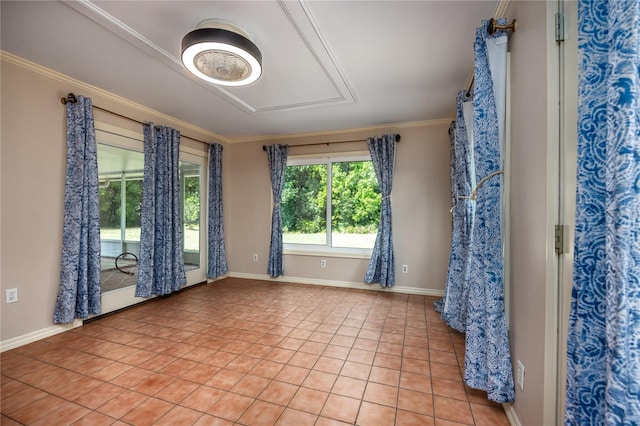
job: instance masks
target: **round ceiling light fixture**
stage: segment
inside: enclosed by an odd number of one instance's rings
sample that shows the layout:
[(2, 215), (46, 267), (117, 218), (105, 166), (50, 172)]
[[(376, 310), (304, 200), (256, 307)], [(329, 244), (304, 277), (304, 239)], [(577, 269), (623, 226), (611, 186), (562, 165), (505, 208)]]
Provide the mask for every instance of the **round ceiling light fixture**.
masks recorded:
[(262, 56), (260, 50), (249, 38), (248, 34), (233, 25), (219, 21), (207, 20), (199, 24), (196, 30), (190, 32), (182, 39), (182, 61), (187, 70), (199, 78), (214, 84), (229, 86), (241, 86), (250, 84), (258, 80), (262, 73)]

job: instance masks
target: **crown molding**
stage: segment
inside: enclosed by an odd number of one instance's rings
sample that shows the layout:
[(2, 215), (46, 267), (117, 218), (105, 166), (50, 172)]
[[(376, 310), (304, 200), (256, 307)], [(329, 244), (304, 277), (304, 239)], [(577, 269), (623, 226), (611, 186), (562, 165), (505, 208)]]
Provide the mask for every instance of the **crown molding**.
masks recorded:
[(233, 137), (228, 137), (228, 143), (232, 144), (254, 142), (261, 142), (275, 140), (284, 141), (294, 139), (298, 140), (302, 138), (317, 137), (322, 137), (341, 136), (348, 133), (367, 132), (374, 132), (384, 130), (394, 130), (412, 128), (428, 127), (445, 125), (449, 126), (454, 119), (454, 117), (447, 118), (409, 122), (388, 124), (375, 126), (327, 131), (308, 133), (269, 135), (261, 136)]
[[(130, 108), (150, 117), (160, 121), (179, 130), (183, 133), (187, 131), (202, 135), (206, 138), (211, 139), (211, 142), (218, 142), (229, 143), (228, 138), (197, 126), (144, 106), (87, 83), (80, 81), (68, 76), (0, 49), (0, 60), (11, 64), (69, 86), (75, 90), (80, 90), (91, 96), (96, 96), (115, 103), (124, 107)], [(185, 137), (190, 139), (186, 134)]]
[(496, 5), (496, 9), (494, 13), (493, 18), (496, 19), (504, 17), (505, 14), (508, 7), (510, 3), (510, 0), (500, 0), (498, 4)]
[(74, 90), (81, 90), (90, 95), (99, 97), (150, 116), (182, 131), (188, 130), (212, 139), (212, 142), (220, 142), (230, 144), (256, 142), (260, 142), (268, 140), (289, 140), (314, 137), (327, 137), (343, 135), (347, 133), (368, 132), (374, 133), (378, 131), (449, 125), (454, 118), (450, 117), (446, 118), (402, 123), (392, 123), (383, 125), (307, 133), (269, 135), (238, 137), (226, 137), (175, 118), (121, 97), (112, 93), (45, 67), (0, 49), (0, 60), (9, 63), (67, 85), (72, 86)]

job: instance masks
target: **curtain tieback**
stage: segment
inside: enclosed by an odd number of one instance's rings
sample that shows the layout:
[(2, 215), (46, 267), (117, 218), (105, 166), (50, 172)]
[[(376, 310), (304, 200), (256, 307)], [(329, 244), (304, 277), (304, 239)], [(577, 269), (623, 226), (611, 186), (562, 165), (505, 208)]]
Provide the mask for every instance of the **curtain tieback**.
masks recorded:
[(386, 199), (390, 198), (391, 195), (386, 195), (388, 196), (384, 196), (380, 199), (383, 201)]
[(275, 209), (279, 209), (281, 207), (281, 203), (275, 203), (273, 207)]
[[(469, 196), (459, 196), (455, 197), (459, 200), (461, 200), (465, 199), (474, 201), (477, 199), (477, 195), (478, 191), (483, 184), (489, 179), (492, 177), (502, 174), (504, 174), (504, 172), (500, 170), (492, 173), (480, 180), (480, 181), (476, 186), (472, 192), (473, 193)], [(455, 209), (455, 205), (450, 209), (450, 213), (451, 212)]]
[(479, 181), (475, 188), (470, 197), (466, 197), (472, 200), (476, 200), (478, 191), (483, 184), (488, 180), (493, 177), (499, 175), (504, 174), (504, 171), (500, 170), (499, 170), (488, 175)]

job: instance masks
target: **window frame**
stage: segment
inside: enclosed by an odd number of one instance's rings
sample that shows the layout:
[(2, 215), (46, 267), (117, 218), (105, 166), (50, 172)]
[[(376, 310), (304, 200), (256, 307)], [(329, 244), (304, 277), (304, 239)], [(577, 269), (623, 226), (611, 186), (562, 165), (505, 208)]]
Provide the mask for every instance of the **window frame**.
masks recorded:
[(370, 259), (372, 254), (373, 248), (356, 248), (332, 247), (332, 215), (331, 204), (332, 182), (332, 163), (341, 162), (372, 161), (369, 151), (354, 151), (352, 152), (345, 152), (301, 155), (289, 155), (287, 159), (287, 166), (314, 165), (320, 164), (327, 165), (327, 207), (326, 212), (327, 234), (327, 244), (323, 245), (309, 244), (283, 243), (283, 254), (288, 255), (294, 255), (366, 259)]

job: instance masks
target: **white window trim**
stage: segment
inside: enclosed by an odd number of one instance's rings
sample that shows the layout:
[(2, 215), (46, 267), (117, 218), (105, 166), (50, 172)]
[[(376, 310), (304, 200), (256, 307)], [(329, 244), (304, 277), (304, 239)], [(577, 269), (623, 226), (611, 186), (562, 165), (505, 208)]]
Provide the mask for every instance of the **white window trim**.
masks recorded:
[[(316, 245), (285, 243), (283, 245), (283, 255), (312, 256), (341, 258), (370, 259), (372, 254), (373, 249), (335, 247), (331, 247), (331, 233), (328, 232), (327, 237), (328, 245)], [(292, 166), (316, 164), (327, 164), (327, 171), (331, 174), (331, 163), (345, 161), (371, 161), (371, 157), (369, 151), (356, 151), (354, 152), (327, 153), (321, 154), (299, 155), (289, 156), (287, 160), (287, 166)], [(331, 179), (328, 179), (328, 186), (327, 191), (328, 197), (331, 193)], [(327, 211), (327, 223), (331, 222), (331, 212), (329, 208)]]
[(340, 258), (366, 259), (370, 259), (372, 254), (372, 249), (346, 248), (333, 248), (325, 246), (320, 246), (284, 243), (283, 248), (283, 255), (310, 256)]
[[(99, 121), (95, 121), (96, 138), (100, 140), (99, 143), (136, 151), (143, 152), (144, 134), (140, 131), (134, 131), (122, 128)], [(208, 153), (197, 150), (180, 144), (180, 154), (187, 154), (203, 158), (208, 158)]]

